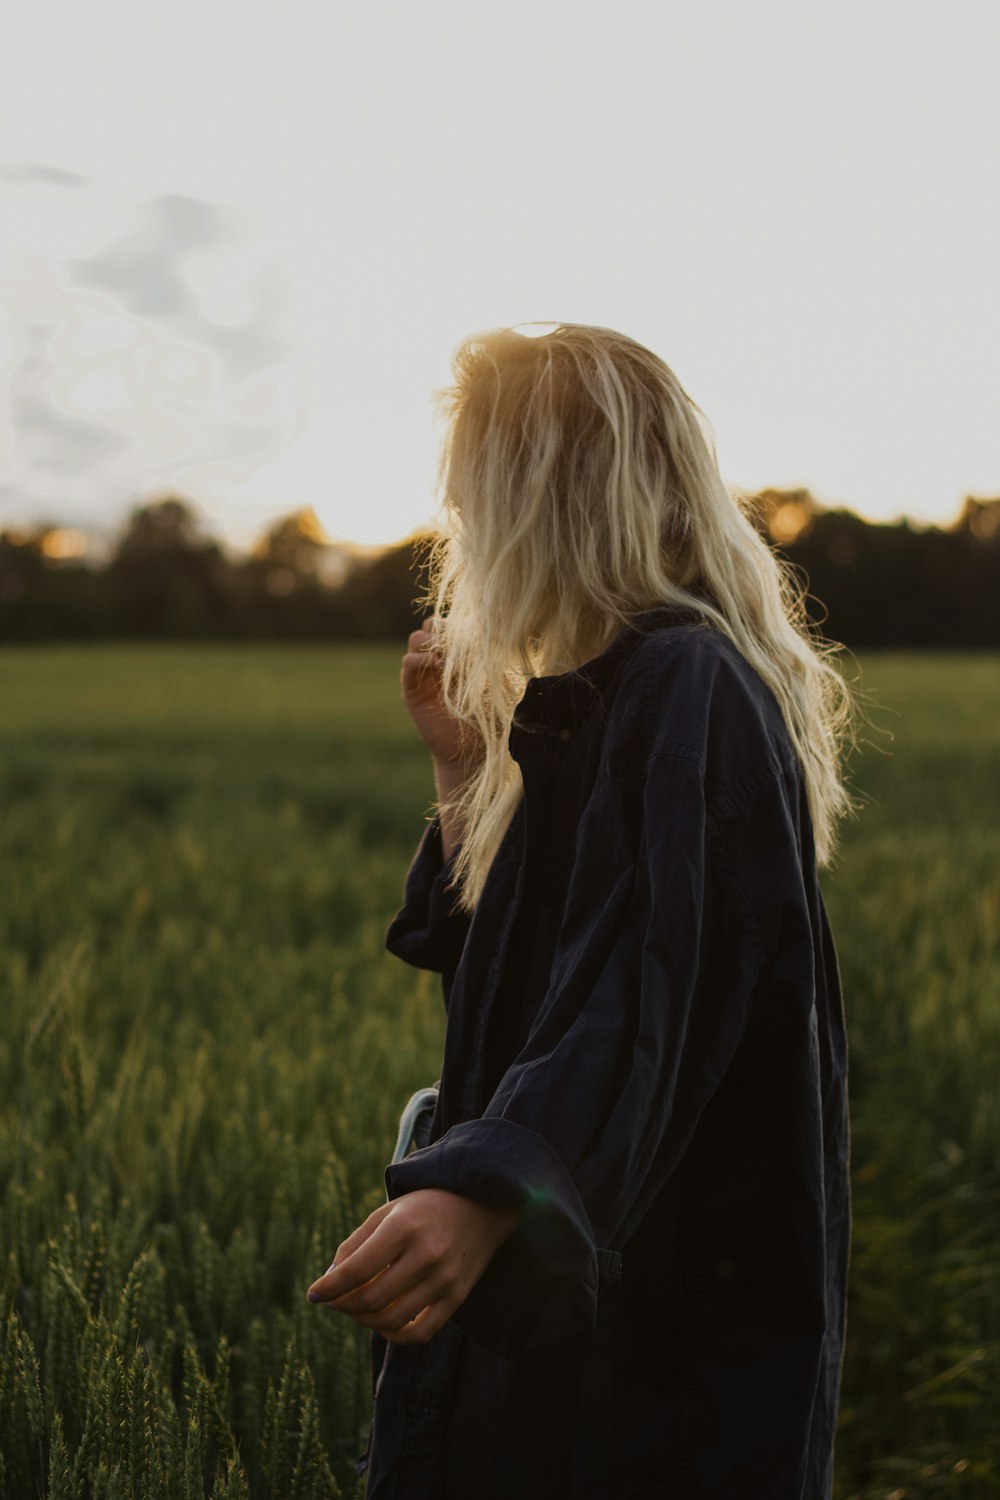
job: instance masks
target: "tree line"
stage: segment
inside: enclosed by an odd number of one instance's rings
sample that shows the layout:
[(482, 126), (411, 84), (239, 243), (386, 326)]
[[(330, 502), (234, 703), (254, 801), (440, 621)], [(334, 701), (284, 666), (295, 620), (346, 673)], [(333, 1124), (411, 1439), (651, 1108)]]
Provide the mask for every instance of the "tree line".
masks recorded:
[[(182, 496), (169, 494), (134, 507), (105, 559), (97, 564), (81, 551), (80, 533), (48, 525), (0, 531), (0, 642), (17, 643), (127, 639), (341, 640), (402, 640), (420, 621), (415, 601), (423, 586), (428, 533), (417, 533), (398, 545), (367, 553), (328, 541), (311, 507), (281, 516), (246, 553), (231, 555), (203, 527), (195, 508)], [(772, 547), (792, 564), (807, 590), (808, 614), (826, 636), (851, 648), (997, 648), (1000, 644), (1000, 500), (966, 497), (958, 520), (946, 527), (870, 523), (847, 509), (826, 509), (805, 489), (765, 489), (752, 496), (752, 520)]]

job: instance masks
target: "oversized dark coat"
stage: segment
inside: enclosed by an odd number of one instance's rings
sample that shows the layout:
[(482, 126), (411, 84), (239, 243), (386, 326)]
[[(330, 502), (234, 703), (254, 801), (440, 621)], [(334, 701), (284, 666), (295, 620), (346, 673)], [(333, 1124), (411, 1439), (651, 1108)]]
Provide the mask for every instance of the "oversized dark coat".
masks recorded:
[(523, 773), (524, 792), (472, 920), (454, 909), (437, 817), (425, 827), (385, 946), (409, 963), (440, 972), (447, 1013), (445, 1052), (430, 1143), (385, 1170), (389, 1197), (429, 1186), (523, 1208), (520, 1225), (447, 1325), (426, 1344), (390, 1345), (372, 1335), (377, 1390), (367, 1463), (369, 1500), (626, 1500), (829, 1500), (843, 1350), (850, 1229), (847, 1045), (838, 963), (816, 872), (813, 833), (801, 769), (774, 695), (726, 637), (695, 613), (664, 607), (634, 617), (604, 652), (576, 672), (529, 680), (508, 744)]

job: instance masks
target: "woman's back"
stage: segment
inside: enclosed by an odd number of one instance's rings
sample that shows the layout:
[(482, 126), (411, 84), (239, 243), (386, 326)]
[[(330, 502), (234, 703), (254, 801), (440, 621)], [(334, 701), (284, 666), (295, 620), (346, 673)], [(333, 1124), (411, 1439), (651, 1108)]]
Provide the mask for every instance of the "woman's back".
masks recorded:
[(669, 1494), (734, 1499), (828, 1496), (843, 1337), (849, 1218), (846, 1040), (837, 963), (818, 886), (805, 785), (774, 696), (722, 635), (680, 610), (646, 611), (580, 672), (530, 682), (510, 737), (525, 791), (472, 918), (448, 906), (439, 827), (433, 822), (420, 844), (386, 947), (409, 962), (441, 971), (448, 1012), (446, 1054), (431, 1144), (386, 1171), (391, 1196), (432, 1186), (488, 1201), (527, 1201), (531, 1207), (441, 1336), (424, 1346), (389, 1348), (377, 1404), (369, 1495), (575, 1496)]
[(849, 1247), (847, 1049), (839, 973), (816, 873), (834, 854), (838, 819), (854, 808), (840, 768), (854, 703), (829, 644), (808, 624), (801, 583), (755, 527), (748, 500), (724, 484), (697, 407), (659, 356), (614, 329), (560, 323), (539, 339), (502, 328), (465, 340), (456, 353), (443, 458), (445, 524), (429, 555), (428, 629), (413, 632), (401, 666), (401, 696), (433, 760), (438, 806), (413, 861), (386, 946), (402, 959), (440, 972), (448, 1014), (440, 1090), (428, 1145), (386, 1169), (389, 1200), (352, 1233), (311, 1293), (371, 1327), (378, 1382), (370, 1449), (369, 1500), (560, 1500), (669, 1496), (671, 1500), (830, 1500)]

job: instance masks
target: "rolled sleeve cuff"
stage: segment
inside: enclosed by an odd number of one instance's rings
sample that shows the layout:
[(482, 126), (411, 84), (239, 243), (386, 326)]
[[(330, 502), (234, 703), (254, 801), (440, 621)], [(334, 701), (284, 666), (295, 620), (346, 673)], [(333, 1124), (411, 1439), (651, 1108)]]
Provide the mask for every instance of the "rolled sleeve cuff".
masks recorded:
[(515, 1358), (566, 1337), (592, 1332), (596, 1324), (600, 1257), (583, 1202), (566, 1168), (553, 1148), (537, 1133), (498, 1116), (456, 1124), (437, 1141), (386, 1168), (385, 1179), (389, 1199), (422, 1188), (441, 1188), (487, 1203), (521, 1206), (520, 1227), (502, 1246), (451, 1321), (475, 1341), (501, 1357)]
[(435, 815), (426, 828), (414, 856), (405, 882), (403, 903), (387, 929), (384, 946), (409, 964), (441, 973), (457, 965), (469, 925), (469, 915), (456, 909), (457, 893), (447, 888), (460, 847), (456, 847), (445, 862), (439, 814)]

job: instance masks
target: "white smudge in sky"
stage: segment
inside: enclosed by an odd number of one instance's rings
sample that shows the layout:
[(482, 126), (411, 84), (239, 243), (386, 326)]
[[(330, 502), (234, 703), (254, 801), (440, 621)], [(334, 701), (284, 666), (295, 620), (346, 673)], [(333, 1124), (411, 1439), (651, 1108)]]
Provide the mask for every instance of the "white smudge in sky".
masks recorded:
[(129, 506), (171, 487), (205, 496), (244, 478), (302, 431), (309, 399), (288, 364), (287, 308), (290, 298), (279, 260), (263, 260), (245, 215), (182, 194), (163, 194), (133, 202), (114, 197), (79, 175), (35, 163), (0, 170), (0, 197), (6, 221), (16, 224), (15, 248), (8, 242), (0, 269), (0, 524), (44, 520), (113, 533)]

